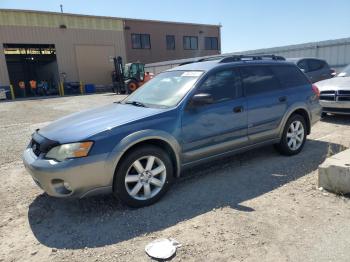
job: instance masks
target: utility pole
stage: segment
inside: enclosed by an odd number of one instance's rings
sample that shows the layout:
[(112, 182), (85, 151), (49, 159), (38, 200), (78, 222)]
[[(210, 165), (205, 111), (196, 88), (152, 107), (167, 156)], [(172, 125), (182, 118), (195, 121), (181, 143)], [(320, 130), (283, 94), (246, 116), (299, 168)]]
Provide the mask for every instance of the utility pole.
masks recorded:
[(63, 5), (61, 3), (60, 6), (61, 13), (63, 13)]

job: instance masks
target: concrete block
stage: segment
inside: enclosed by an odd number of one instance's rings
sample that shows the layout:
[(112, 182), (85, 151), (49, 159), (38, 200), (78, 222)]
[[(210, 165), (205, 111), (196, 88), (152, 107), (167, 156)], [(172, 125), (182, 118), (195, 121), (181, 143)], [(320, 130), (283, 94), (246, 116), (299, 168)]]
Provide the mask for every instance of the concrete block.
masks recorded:
[(341, 152), (328, 158), (319, 166), (318, 171), (318, 186), (335, 193), (346, 194), (350, 194), (350, 149)]

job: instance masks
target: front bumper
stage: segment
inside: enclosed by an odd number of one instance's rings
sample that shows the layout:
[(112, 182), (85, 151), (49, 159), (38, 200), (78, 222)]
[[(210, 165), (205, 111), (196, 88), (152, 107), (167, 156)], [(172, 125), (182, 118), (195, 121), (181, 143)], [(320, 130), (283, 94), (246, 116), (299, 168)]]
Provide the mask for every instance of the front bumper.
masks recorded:
[(350, 101), (330, 101), (320, 100), (320, 103), (322, 107), (322, 111), (327, 113), (344, 114), (350, 114)]
[(93, 156), (67, 160), (59, 162), (38, 157), (33, 152), (32, 148), (28, 147), (23, 154), (23, 162), (26, 169), (29, 172), (36, 184), (48, 194), (55, 197), (72, 197), (81, 198), (90, 195), (104, 193), (108, 193), (112, 191), (113, 174), (106, 174), (105, 169), (105, 155)]

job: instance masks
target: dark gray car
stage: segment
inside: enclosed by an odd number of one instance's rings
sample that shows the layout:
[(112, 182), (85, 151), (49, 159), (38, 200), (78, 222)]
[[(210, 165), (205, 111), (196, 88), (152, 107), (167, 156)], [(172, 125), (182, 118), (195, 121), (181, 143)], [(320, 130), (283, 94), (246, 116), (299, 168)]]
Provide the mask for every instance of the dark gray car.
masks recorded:
[(314, 58), (289, 58), (286, 60), (294, 63), (307, 75), (312, 82), (313, 83), (334, 77), (336, 74), (335, 70), (331, 68), (325, 60)]

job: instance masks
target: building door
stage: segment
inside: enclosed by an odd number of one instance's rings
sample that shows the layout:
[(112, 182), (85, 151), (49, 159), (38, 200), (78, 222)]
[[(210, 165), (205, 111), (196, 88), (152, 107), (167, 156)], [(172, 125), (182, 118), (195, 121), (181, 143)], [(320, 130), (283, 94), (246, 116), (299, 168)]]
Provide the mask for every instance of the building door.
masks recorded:
[(75, 47), (76, 51), (76, 58), (79, 76), (79, 80), (85, 83), (100, 85), (108, 85), (112, 83), (113, 59), (115, 55), (115, 51), (114, 46), (82, 45), (78, 45)]
[(4, 51), (10, 82), (14, 88), (16, 98), (17, 97), (26, 97), (42, 95), (54, 95), (58, 94), (58, 88), (59, 77), (55, 46), (51, 44), (4, 44)]

